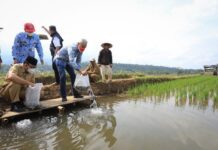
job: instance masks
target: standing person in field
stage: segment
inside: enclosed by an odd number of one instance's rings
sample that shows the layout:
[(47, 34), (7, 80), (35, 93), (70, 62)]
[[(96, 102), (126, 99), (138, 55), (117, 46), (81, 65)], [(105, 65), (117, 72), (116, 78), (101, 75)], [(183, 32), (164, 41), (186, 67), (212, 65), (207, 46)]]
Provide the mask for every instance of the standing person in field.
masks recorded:
[(35, 32), (35, 28), (33, 24), (31, 23), (25, 23), (24, 26), (24, 31), (26, 32), (22, 32), (16, 35), (14, 42), (14, 44), (12, 47), (12, 54), (14, 62), (14, 64), (19, 63), (23, 63), (26, 59), (28, 56), (35, 57), (35, 49), (37, 50), (38, 54), (38, 55), (40, 59), (41, 64), (44, 64), (43, 55), (43, 51), (41, 43), (38, 35), (33, 32)]
[(57, 31), (55, 26), (51, 25), (50, 27), (49, 25), (49, 31), (46, 27), (42, 26), (43, 29), (50, 35), (52, 39), (50, 45), (50, 50), (52, 58), (52, 67), (54, 71), (55, 76), (55, 80), (56, 82), (51, 85), (59, 85), (60, 82), (59, 77), (58, 71), (56, 65), (53, 61), (56, 54), (63, 46), (63, 39)]
[(81, 71), (81, 61), (82, 55), (84, 51), (87, 46), (87, 40), (83, 39), (81, 39), (78, 43), (74, 44), (71, 46), (62, 48), (62, 49), (58, 51), (54, 59), (55, 64), (56, 64), (60, 79), (60, 93), (62, 98), (62, 102), (67, 101), (66, 84), (66, 75), (65, 70), (67, 71), (69, 75), (71, 80), (71, 84), (72, 94), (73, 94), (75, 98), (79, 98), (84, 97), (74, 88), (75, 76), (74, 69), (78, 71), (80, 74), (84, 75), (86, 74), (85, 71)]
[(103, 49), (100, 51), (98, 59), (98, 62), (100, 69), (103, 83), (104, 82), (106, 81), (105, 76), (106, 74), (108, 77), (108, 81), (106, 82), (111, 82), (112, 80), (112, 53), (110, 49), (108, 49), (112, 47), (112, 44), (108, 43), (104, 43), (101, 45)]

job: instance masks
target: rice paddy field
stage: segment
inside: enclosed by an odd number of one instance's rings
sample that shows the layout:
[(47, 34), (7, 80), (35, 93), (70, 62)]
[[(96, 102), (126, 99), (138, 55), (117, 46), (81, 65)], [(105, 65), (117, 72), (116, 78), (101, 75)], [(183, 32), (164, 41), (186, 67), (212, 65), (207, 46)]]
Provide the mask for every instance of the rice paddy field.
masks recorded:
[(151, 97), (163, 99), (169, 98), (171, 96), (175, 96), (177, 100), (182, 100), (187, 99), (191, 101), (194, 100), (198, 100), (202, 101), (211, 99), (214, 101), (218, 101), (218, 77), (216, 76), (193, 76), (191, 77), (183, 78), (175, 80), (159, 83), (152, 83), (154, 84), (146, 83), (136, 87), (129, 90), (128, 93), (130, 96), (145, 97)]
[[(142, 75), (140, 84), (128, 91), (129, 96), (125, 94), (114, 96), (103, 96), (97, 98), (98, 107), (94, 108), (87, 108), (76, 106), (66, 110), (63, 114), (51, 113), (15, 121), (6, 126), (0, 126), (0, 149), (26, 149), (30, 150), (41, 149), (64, 149), (87, 150), (100, 149), (107, 150), (111, 149), (118, 150), (122, 149), (129, 150), (135, 149), (138, 150), (144, 149), (161, 150), (165, 149), (180, 150), (217, 150), (218, 144), (218, 101), (217, 97), (218, 91), (218, 76), (199, 76), (189, 76), (179, 77), (167, 76), (170, 80), (164, 80), (163, 76), (150, 77)], [(142, 82), (145, 78), (147, 82)]]

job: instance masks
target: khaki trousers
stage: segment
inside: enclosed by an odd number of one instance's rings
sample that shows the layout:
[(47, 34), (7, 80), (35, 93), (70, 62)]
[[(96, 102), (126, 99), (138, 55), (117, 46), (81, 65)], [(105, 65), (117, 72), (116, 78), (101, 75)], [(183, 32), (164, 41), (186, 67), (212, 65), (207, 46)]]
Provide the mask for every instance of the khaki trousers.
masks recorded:
[(105, 80), (105, 75), (109, 76), (108, 77), (108, 80), (111, 81), (112, 79), (112, 67), (111, 69), (110, 65), (101, 65), (100, 68), (102, 79), (103, 82), (105, 82), (106, 78)]
[(10, 82), (4, 85), (2, 90), (0, 91), (0, 95), (6, 100), (12, 103), (20, 101), (20, 99), (24, 99), (25, 97), (25, 95), (26, 87), (22, 85), (12, 82)]
[(90, 82), (94, 82), (94, 83), (98, 81), (99, 79), (100, 81), (100, 75), (96, 74), (89, 74), (89, 76)]

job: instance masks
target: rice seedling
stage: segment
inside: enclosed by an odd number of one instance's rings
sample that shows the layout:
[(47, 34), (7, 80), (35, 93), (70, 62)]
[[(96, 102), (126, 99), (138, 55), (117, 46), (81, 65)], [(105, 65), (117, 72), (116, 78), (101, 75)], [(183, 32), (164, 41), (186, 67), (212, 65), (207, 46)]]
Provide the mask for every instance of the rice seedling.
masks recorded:
[(210, 99), (210, 98), (214, 100), (214, 101), (218, 101), (218, 77), (214, 76), (191, 76), (193, 77), (184, 78), (165, 82), (161, 83), (154, 83), (150, 84), (148, 83), (141, 85), (129, 90), (128, 93), (131, 96), (141, 96), (148, 97), (153, 96), (157, 97), (166, 98), (166, 95), (170, 96), (174, 96), (179, 100), (189, 99), (191, 101), (196, 99), (202, 101)]

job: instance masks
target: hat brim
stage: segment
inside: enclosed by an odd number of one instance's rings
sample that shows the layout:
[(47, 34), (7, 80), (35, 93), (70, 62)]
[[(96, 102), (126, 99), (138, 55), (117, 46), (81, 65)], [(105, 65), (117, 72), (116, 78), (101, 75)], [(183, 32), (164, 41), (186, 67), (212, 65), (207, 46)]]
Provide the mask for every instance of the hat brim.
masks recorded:
[(102, 47), (104, 48), (105, 46), (109, 46), (110, 49), (112, 46), (112, 44), (110, 43), (102, 43), (101, 46)]
[(36, 32), (35, 31), (35, 29), (26, 29), (25, 32), (32, 33)]

